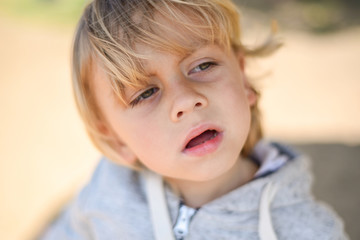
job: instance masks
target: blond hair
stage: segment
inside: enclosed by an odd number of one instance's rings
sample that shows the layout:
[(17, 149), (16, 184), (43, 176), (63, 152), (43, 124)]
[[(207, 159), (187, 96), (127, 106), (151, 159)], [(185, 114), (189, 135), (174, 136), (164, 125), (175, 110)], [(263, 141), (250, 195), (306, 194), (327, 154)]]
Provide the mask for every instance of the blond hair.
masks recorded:
[[(280, 45), (270, 41), (261, 46), (251, 49), (244, 47), (241, 42), (239, 15), (237, 7), (229, 0), (123, 0), (95, 0), (86, 7), (78, 25), (75, 38), (73, 52), (73, 88), (78, 109), (86, 127), (88, 133), (95, 146), (106, 156), (116, 162), (122, 161), (114, 149), (109, 138), (102, 130), (99, 123), (105, 122), (96, 104), (94, 95), (91, 88), (91, 64), (99, 64), (108, 76), (114, 92), (120, 101), (124, 102), (124, 86), (138, 87), (146, 85), (146, 79), (140, 60), (146, 58), (135, 50), (135, 44), (144, 44), (153, 48), (173, 53), (184, 53), (189, 52), (200, 45), (209, 44), (216, 44), (235, 51), (242, 51), (243, 56), (268, 54)], [(251, 106), (251, 125), (249, 134), (241, 154), (246, 157), (251, 151), (254, 145), (262, 136), (259, 110), (257, 104)], [(157, 20), (159, 17), (164, 18), (175, 25), (176, 29), (163, 25)], [(184, 32), (188, 33), (185, 40)], [(255, 94), (260, 94), (254, 89)]]

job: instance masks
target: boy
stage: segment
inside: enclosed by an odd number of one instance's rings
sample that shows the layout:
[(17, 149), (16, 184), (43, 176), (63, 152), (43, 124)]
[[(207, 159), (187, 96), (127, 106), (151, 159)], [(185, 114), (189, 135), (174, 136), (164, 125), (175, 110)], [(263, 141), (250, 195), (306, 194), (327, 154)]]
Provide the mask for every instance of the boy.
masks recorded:
[(257, 105), (258, 94), (247, 79), (245, 73), (245, 57), (272, 51), (280, 45), (273, 41), (251, 51), (241, 44), (238, 11), (230, 1), (218, 0), (127, 0), (96, 0), (88, 5), (80, 21), (75, 40), (73, 61), (74, 87), (77, 104), (90, 136), (95, 144), (107, 158), (101, 161), (91, 181), (69, 208), (44, 235), (45, 239), (248, 239), (346, 239), (342, 224), (332, 212), (314, 201), (310, 193), (310, 180), (305, 159), (279, 144), (265, 142), (262, 138)]

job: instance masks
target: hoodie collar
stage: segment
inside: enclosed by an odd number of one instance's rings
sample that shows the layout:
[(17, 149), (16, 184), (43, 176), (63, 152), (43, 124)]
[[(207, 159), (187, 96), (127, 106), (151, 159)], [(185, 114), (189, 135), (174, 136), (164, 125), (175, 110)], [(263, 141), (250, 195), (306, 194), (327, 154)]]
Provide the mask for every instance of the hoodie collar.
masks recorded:
[[(260, 167), (253, 180), (246, 184), (208, 203), (201, 207), (201, 211), (229, 212), (257, 211), (259, 207), (259, 200), (266, 184), (270, 182), (276, 185), (278, 190), (272, 204), (273, 207), (280, 207), (285, 205), (294, 204), (310, 197), (310, 190), (312, 179), (308, 171), (309, 163), (306, 157), (299, 155), (289, 147), (276, 143), (272, 143), (265, 141), (261, 141), (255, 146), (253, 154), (249, 157), (258, 163)], [(166, 189), (166, 193), (170, 210), (172, 216), (176, 216), (180, 202), (180, 198), (173, 193), (168, 186)]]

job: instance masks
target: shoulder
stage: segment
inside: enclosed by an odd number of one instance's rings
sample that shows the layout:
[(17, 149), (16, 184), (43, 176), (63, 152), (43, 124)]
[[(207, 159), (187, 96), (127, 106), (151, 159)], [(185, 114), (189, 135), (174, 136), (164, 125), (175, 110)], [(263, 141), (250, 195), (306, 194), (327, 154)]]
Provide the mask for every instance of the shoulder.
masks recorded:
[(143, 180), (139, 172), (116, 164), (105, 158), (103, 158), (99, 163), (90, 181), (79, 194), (76, 200), (79, 207), (83, 212), (96, 211), (113, 211), (112, 207), (118, 209), (123, 206), (130, 207), (133, 205), (142, 205), (146, 204), (146, 198), (143, 187)]
[(312, 239), (347, 239), (344, 229), (344, 225), (342, 221), (332, 209), (324, 204), (309, 199), (299, 203), (273, 209), (272, 213), (274, 226), (280, 239), (305, 239), (303, 240)]
[(144, 191), (142, 189), (142, 178), (138, 172), (115, 164), (104, 158), (99, 163), (89, 183), (82, 189), (78, 195), (62, 214), (57, 218), (51, 226), (47, 229), (43, 239), (49, 240), (66, 239), (99, 239), (116, 239), (116, 236), (123, 236), (124, 239), (143, 239), (143, 233), (151, 233), (151, 226), (149, 222), (145, 220), (149, 218)]
[(344, 231), (344, 226), (343, 222), (333, 209), (325, 204), (318, 201), (313, 196), (312, 191), (313, 177), (311, 171), (311, 161), (307, 156), (299, 155), (287, 163), (281, 169), (265, 178), (264, 181), (271, 182), (276, 185), (277, 191), (272, 203), (271, 214), (274, 227), (279, 239), (299, 239), (303, 240), (312, 239), (347, 239), (346, 235)]
[(272, 176), (269, 180), (277, 184), (278, 188), (273, 204), (272, 213), (272, 218), (274, 226), (280, 239), (301, 239), (305, 240), (309, 239), (348, 239), (344, 230), (344, 223), (331, 207), (316, 200), (312, 193), (312, 187), (313, 177), (311, 173), (311, 161), (305, 156), (298, 156), (277, 173)]

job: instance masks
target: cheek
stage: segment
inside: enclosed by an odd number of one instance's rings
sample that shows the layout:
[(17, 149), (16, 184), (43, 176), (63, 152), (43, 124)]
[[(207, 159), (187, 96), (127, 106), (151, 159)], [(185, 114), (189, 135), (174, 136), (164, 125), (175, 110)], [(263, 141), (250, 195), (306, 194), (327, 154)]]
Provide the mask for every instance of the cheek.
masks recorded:
[(151, 121), (147, 119), (148, 121), (140, 119), (142, 120), (138, 120), (126, 121), (132, 123), (130, 124), (124, 125), (124, 129), (118, 133), (119, 136), (123, 136), (123, 140), (135, 154), (139, 159), (155, 159), (159, 157), (163, 152), (166, 148), (162, 145), (164, 145), (164, 137), (161, 133), (161, 128), (160, 124), (157, 124), (157, 121)]
[(235, 78), (231, 81), (226, 82), (216, 91), (220, 92), (223, 99), (226, 99), (227, 108), (229, 108), (235, 111), (236, 109), (240, 110), (241, 109), (245, 111), (246, 112), (249, 107), (250, 107), (248, 101), (246, 92), (243, 85), (243, 81), (239, 78)]
[(127, 136), (124, 140), (125, 143), (132, 147), (136, 149), (139, 146), (150, 145), (152, 141), (150, 141), (152, 137), (156, 131), (156, 129), (150, 126), (149, 125), (148, 123), (144, 122), (135, 121), (131, 121), (131, 124), (126, 125), (124, 131), (124, 136)]
[(233, 125), (236, 130), (237, 134), (241, 134), (242, 136), (247, 135), (250, 125), (250, 117), (251, 119), (250, 106), (244, 88), (240, 79), (236, 82), (232, 82), (227, 84), (222, 90), (222, 95), (224, 100), (222, 103), (227, 105), (221, 107), (226, 111), (226, 114), (229, 117), (227, 121)]

